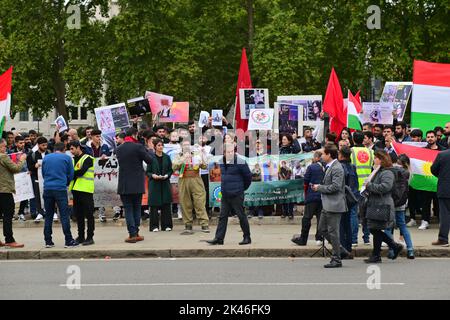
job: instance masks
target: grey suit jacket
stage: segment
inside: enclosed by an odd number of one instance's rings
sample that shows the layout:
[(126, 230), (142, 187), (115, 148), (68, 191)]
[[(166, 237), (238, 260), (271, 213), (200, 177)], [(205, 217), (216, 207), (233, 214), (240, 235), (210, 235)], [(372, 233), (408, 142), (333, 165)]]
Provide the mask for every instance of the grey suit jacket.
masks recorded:
[(348, 210), (346, 202), (345, 193), (345, 177), (344, 170), (341, 164), (336, 160), (328, 169), (325, 174), (323, 182), (319, 187), (317, 191), (321, 193), (322, 205), (323, 209), (328, 212), (339, 213), (347, 212)]

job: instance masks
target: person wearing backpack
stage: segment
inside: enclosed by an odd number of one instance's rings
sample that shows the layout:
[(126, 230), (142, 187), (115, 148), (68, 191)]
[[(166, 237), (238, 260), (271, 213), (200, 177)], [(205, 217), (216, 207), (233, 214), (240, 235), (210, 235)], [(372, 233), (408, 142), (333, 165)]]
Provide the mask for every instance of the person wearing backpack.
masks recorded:
[[(404, 238), (407, 249), (407, 259), (415, 259), (413, 245), (410, 233), (406, 225), (405, 218), (405, 213), (408, 200), (409, 183), (410, 173), (409, 169), (410, 165), (410, 158), (405, 154), (401, 154), (398, 158), (397, 163), (393, 165), (393, 171), (395, 176), (395, 180), (392, 195), (395, 207), (395, 221), (397, 226)], [(393, 229), (386, 229), (386, 234), (390, 234), (392, 238)], [(388, 257), (393, 257), (394, 252), (390, 249)]]
[[(338, 159), (342, 166), (344, 170), (344, 175), (345, 183), (350, 189), (351, 193), (355, 196), (354, 200), (356, 200), (359, 194), (358, 189), (359, 188), (358, 181), (358, 177), (356, 169), (356, 166), (351, 163), (351, 156), (352, 152), (349, 147), (345, 146), (339, 150)], [(351, 214), (352, 210), (356, 210), (356, 203), (351, 203), (347, 202), (348, 211), (342, 214), (340, 225), (340, 238), (341, 244), (348, 252), (352, 252), (352, 237)], [(348, 255), (345, 259), (352, 259), (352, 255)]]
[(395, 177), (392, 171), (392, 160), (385, 150), (377, 150), (374, 155), (374, 161), (375, 167), (372, 173), (363, 184), (362, 194), (367, 200), (367, 207), (363, 213), (369, 229), (373, 237), (373, 250), (370, 258), (363, 260), (367, 263), (381, 263), (381, 247), (383, 241), (393, 250), (392, 260), (396, 259), (404, 247), (400, 244), (396, 243), (389, 234), (382, 231), (393, 227), (395, 216), (395, 208), (392, 196), (392, 192), (394, 185)]

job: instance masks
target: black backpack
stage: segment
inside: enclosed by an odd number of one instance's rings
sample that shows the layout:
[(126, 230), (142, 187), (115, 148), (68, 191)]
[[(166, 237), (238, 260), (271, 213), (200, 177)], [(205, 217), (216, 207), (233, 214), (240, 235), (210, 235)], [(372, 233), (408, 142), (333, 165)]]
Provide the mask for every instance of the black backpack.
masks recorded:
[(407, 171), (405, 169), (398, 167), (393, 167), (392, 171), (395, 177), (392, 193), (391, 192), (395, 207), (400, 207), (406, 204), (408, 199), (409, 183), (409, 179)]

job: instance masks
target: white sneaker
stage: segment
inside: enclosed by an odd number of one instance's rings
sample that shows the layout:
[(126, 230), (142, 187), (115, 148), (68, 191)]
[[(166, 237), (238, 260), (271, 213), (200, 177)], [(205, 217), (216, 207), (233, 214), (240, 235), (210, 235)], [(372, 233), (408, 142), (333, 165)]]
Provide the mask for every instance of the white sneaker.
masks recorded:
[(106, 218), (106, 216), (104, 215), (99, 215), (99, 221), (103, 223), (107, 221)]
[(160, 229), (156, 228), (151, 231), (153, 232), (158, 232), (159, 230)]
[(357, 243), (353, 243), (352, 246), (353, 248), (358, 247), (358, 244)]
[(318, 240), (316, 242), (317, 247), (318, 246), (322, 246), (322, 241)]
[(406, 248), (406, 242), (403, 240), (399, 240), (397, 243), (401, 244), (402, 246)]
[(166, 228), (165, 231), (171, 231), (173, 230), (169, 227), (170, 228)]
[(422, 221), (422, 222), (419, 228), (417, 229), (421, 230), (425, 230), (429, 228), (429, 223), (426, 221)]
[(413, 219), (412, 219), (405, 225), (408, 227), (413, 227), (417, 225), (416, 221)]
[(58, 222), (59, 218), (58, 220), (58, 215), (55, 213), (53, 216), (53, 220), (54, 222)]
[(387, 244), (383, 242), (381, 246), (384, 247), (388, 247), (388, 245)]
[(372, 244), (369, 242), (365, 242), (364, 244), (365, 246), (369, 246)]
[(25, 215), (24, 214), (20, 214), (19, 217), (19, 219), (17, 220), (22, 221), (26, 221)]
[(178, 219), (181, 220), (182, 219), (182, 215), (181, 210), (178, 210), (177, 213)]
[(42, 222), (40, 221), (44, 218), (42, 214), (38, 214), (34, 221), (35, 222), (37, 223)]

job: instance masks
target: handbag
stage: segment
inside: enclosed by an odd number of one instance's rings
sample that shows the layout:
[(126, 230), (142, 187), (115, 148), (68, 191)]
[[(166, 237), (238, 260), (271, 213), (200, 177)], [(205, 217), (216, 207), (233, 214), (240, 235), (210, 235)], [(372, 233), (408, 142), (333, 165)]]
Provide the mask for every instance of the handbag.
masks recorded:
[(350, 187), (346, 185), (345, 188), (345, 195), (348, 208), (352, 207), (358, 203), (358, 200), (352, 191)]
[(389, 221), (391, 210), (391, 209), (390, 205), (371, 205), (367, 207), (366, 212), (366, 217), (367, 219), (376, 221), (385, 222)]

